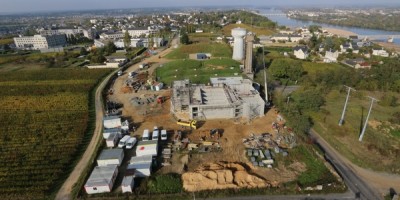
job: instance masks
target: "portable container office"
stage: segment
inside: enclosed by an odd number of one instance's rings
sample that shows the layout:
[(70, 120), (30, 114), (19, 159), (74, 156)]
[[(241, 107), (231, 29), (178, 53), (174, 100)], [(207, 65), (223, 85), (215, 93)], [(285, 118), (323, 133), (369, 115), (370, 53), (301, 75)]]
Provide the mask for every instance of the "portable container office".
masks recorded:
[(139, 141), (136, 150), (136, 156), (142, 156), (146, 155), (157, 156), (158, 154), (158, 140), (152, 140), (150, 141)]
[(103, 125), (105, 129), (120, 128), (121, 128), (122, 122), (121, 123), (121, 118), (118, 116), (105, 116), (103, 119)]
[(105, 139), (109, 139), (107, 138), (111, 135), (109, 134), (115, 134), (119, 137), (117, 138), (121, 138), (122, 136), (121, 129), (119, 128), (113, 128), (109, 129), (104, 129), (103, 134), (103, 138)]
[(123, 193), (129, 192), (132, 193), (134, 186), (134, 176), (125, 176), (123, 179), (121, 186), (122, 190), (122, 194)]
[(140, 156), (132, 157), (130, 161), (130, 163), (127, 168), (130, 170), (134, 169), (135, 171), (135, 177), (146, 177), (151, 175), (152, 160), (152, 156), (151, 155), (147, 155), (145, 156)]
[(113, 134), (110, 134), (108, 138), (106, 140), (106, 146), (110, 148), (111, 148), (115, 147), (118, 141), (118, 137), (116, 133), (111, 133)]
[(96, 166), (92, 172), (84, 187), (87, 194), (91, 194), (102, 193), (111, 192), (116, 178), (118, 173), (118, 169), (116, 165), (110, 165), (106, 166)]
[(119, 166), (121, 164), (124, 157), (124, 153), (122, 149), (106, 149), (104, 150), (103, 150), (97, 160), (98, 167), (99, 166), (115, 165)]

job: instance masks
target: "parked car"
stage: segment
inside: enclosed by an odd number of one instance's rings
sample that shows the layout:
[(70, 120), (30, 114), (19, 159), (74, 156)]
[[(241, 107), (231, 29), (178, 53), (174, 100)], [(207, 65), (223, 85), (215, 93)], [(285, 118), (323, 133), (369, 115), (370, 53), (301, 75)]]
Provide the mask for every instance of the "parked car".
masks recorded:
[(131, 137), (128, 135), (126, 135), (119, 141), (118, 146), (119, 148), (123, 148), (126, 144), (126, 143)]
[(135, 137), (131, 137), (126, 143), (126, 149), (132, 149), (135, 144), (136, 144), (137, 140)]
[(165, 141), (166, 139), (167, 141), (167, 131), (165, 130), (161, 130), (161, 140)]

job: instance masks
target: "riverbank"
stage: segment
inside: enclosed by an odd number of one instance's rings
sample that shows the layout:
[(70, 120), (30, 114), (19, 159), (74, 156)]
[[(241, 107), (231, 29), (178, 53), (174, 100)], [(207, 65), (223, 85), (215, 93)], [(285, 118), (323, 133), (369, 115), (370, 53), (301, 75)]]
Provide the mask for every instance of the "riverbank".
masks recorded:
[(350, 31), (334, 28), (326, 27), (322, 27), (322, 29), (327, 31), (332, 34), (347, 38), (350, 36), (359, 35), (355, 33)]
[(400, 52), (400, 45), (395, 43), (381, 42), (374, 42), (377, 44), (381, 46), (390, 51), (393, 51)]

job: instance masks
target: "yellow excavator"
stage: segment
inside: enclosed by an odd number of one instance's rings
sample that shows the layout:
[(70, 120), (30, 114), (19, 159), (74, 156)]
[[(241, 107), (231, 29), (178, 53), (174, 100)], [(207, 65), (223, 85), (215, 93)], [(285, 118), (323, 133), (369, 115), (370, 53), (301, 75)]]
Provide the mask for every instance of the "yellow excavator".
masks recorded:
[(177, 124), (183, 126), (190, 127), (194, 129), (198, 128), (197, 127), (197, 122), (196, 120), (184, 121), (179, 119), (177, 122)]

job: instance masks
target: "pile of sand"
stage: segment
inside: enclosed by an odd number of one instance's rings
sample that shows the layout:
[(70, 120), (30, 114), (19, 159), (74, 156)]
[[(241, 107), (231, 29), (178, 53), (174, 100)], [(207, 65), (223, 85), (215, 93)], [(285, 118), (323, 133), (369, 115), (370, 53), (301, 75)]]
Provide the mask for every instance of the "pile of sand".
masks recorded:
[(235, 163), (231, 163), (220, 162), (216, 163), (207, 164), (203, 165), (193, 172), (187, 172), (182, 175), (183, 184), (183, 188), (187, 191), (191, 192), (205, 190), (221, 189), (236, 188), (253, 188), (268, 187), (271, 185), (267, 181), (257, 176), (250, 173), (249, 167), (243, 164)]

